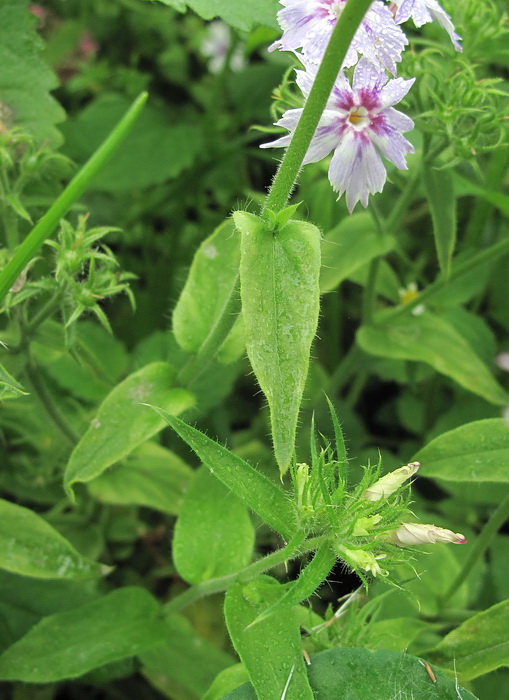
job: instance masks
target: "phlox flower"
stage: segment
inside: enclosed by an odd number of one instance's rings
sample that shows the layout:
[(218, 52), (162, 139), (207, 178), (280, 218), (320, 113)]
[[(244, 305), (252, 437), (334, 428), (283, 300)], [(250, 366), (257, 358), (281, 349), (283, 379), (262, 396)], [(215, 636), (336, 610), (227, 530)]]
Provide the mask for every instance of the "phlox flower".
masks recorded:
[[(283, 36), (271, 46), (268, 50), (280, 49), (286, 51), (301, 49), (306, 62), (319, 63), (324, 53), (335, 25), (348, 0), (279, 0), (284, 7), (278, 13), (278, 21), (283, 30)], [(364, 55), (378, 66), (382, 66), (395, 75), (396, 63), (401, 60), (401, 54), (408, 42), (406, 36), (396, 23), (389, 9), (380, 1), (376, 0), (370, 7), (359, 27), (346, 54), (343, 67), (355, 66), (360, 55)]]
[(398, 25), (412, 18), (416, 27), (420, 27), (425, 24), (435, 20), (447, 31), (456, 50), (461, 52), (462, 48), (459, 42), (461, 38), (455, 31), (454, 26), (450, 17), (443, 9), (436, 0), (393, 0), (394, 5), (396, 5), (395, 20)]
[[(320, 161), (333, 151), (329, 169), (329, 180), (334, 190), (338, 192), (338, 200), (346, 191), (346, 202), (350, 213), (359, 200), (366, 208), (369, 195), (382, 191), (386, 178), (386, 172), (380, 154), (401, 169), (407, 169), (405, 155), (414, 151), (413, 147), (401, 134), (413, 128), (413, 120), (392, 107), (407, 94), (415, 79), (405, 80), (401, 78), (387, 80), (386, 74), (377, 70), (367, 59), (362, 58), (356, 66), (351, 87), (343, 72), (339, 74), (302, 164)], [(287, 128), (290, 133), (270, 143), (262, 144), (263, 148), (288, 146), (302, 113), (302, 107), (286, 111), (276, 125)], [(297, 83), (305, 96), (309, 95), (317, 68), (309, 65), (305, 71), (297, 71)]]
[(394, 543), (403, 546), (408, 546), (441, 542), (459, 544), (463, 544), (467, 542), (463, 534), (454, 532), (450, 530), (433, 525), (417, 523), (402, 523), (399, 528), (392, 533)]

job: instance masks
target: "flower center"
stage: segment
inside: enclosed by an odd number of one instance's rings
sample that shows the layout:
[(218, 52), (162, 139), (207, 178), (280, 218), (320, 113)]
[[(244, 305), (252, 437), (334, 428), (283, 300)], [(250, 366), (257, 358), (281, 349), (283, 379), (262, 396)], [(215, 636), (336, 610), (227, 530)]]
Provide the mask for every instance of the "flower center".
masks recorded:
[(367, 109), (361, 105), (357, 107), (352, 107), (349, 112), (347, 119), (348, 123), (357, 131), (361, 131), (365, 129), (370, 124), (370, 120)]
[(341, 14), (344, 8), (345, 4), (345, 0), (327, 0), (320, 5), (328, 20), (335, 23)]

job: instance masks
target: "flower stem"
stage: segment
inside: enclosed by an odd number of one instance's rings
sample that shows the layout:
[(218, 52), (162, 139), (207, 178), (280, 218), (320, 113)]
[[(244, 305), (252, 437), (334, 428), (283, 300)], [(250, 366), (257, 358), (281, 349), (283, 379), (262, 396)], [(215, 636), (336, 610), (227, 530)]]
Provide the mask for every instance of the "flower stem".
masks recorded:
[(308, 98), (305, 104), (297, 127), (269, 191), (262, 213), (268, 209), (276, 213), (284, 208), (296, 182), (301, 166), (326, 104), (348, 49), (357, 29), (373, 0), (349, 0), (337, 22), (330, 39)]
[(509, 515), (509, 495), (506, 496), (493, 513), (480, 534), (476, 539), (468, 556), (461, 569), (451, 583), (445, 593), (441, 596), (440, 600), (441, 606), (445, 606), (446, 603), (467, 577), (476, 562), (486, 550), (499, 529), (506, 520)]

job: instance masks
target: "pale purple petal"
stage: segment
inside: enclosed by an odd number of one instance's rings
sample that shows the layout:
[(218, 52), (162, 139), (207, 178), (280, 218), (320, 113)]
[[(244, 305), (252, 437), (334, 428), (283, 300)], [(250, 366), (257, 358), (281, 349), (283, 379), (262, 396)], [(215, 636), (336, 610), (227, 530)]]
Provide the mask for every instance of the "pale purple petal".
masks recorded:
[(400, 134), (389, 127), (377, 133), (372, 133), (371, 138), (373, 143), (386, 159), (390, 161), (400, 169), (405, 170), (407, 167), (405, 156), (408, 153), (413, 153), (414, 149), (411, 143)]
[(415, 78), (407, 80), (402, 78), (398, 78), (389, 81), (380, 91), (380, 100), (384, 108), (389, 108), (403, 99), (406, 95), (415, 81)]
[(319, 124), (311, 142), (303, 162), (305, 164), (319, 161), (326, 157), (337, 147), (338, 141), (344, 128), (338, 121), (338, 116), (336, 112), (325, 110), (320, 120)]
[(401, 24), (411, 17), (416, 27), (420, 27), (429, 22), (435, 20), (447, 31), (456, 50), (461, 52), (462, 48), (459, 42), (461, 38), (455, 31), (451, 18), (440, 5), (436, 0), (394, 0), (398, 8), (395, 17), (396, 24)]

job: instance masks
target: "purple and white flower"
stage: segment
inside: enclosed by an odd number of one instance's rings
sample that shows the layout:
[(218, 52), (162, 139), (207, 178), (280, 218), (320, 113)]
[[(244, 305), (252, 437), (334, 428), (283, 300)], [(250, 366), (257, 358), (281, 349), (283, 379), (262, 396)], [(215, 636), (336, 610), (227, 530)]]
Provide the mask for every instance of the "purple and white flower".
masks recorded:
[(401, 523), (398, 529), (392, 533), (393, 542), (400, 546), (411, 546), (421, 544), (433, 544), (440, 542), (459, 544), (465, 544), (467, 541), (463, 534), (454, 532), (450, 530), (433, 525), (417, 523)]
[(395, 17), (396, 24), (400, 24), (412, 18), (417, 28), (435, 20), (447, 31), (456, 50), (461, 52), (462, 48), (459, 42), (461, 38), (456, 32), (450, 16), (447, 14), (436, 0), (393, 0), (393, 4), (396, 6)]
[[(278, 21), (283, 30), (283, 36), (271, 46), (269, 50), (280, 49), (286, 51), (294, 51), (301, 49), (306, 63), (320, 63), (335, 25), (348, 0), (279, 0), (284, 7), (278, 13)], [(364, 55), (377, 66), (382, 66), (396, 75), (396, 63), (401, 60), (401, 54), (408, 42), (406, 36), (396, 23), (390, 10), (379, 0), (375, 0), (364, 17), (354, 37), (344, 60), (343, 67), (350, 67), (356, 64), (360, 55)]]
[[(401, 78), (387, 80), (387, 75), (374, 67), (369, 60), (362, 58), (356, 66), (351, 87), (343, 72), (339, 74), (302, 164), (320, 161), (333, 151), (329, 169), (329, 180), (334, 190), (338, 192), (338, 200), (346, 191), (346, 202), (350, 213), (359, 200), (366, 208), (369, 195), (382, 191), (386, 178), (386, 172), (380, 154), (401, 169), (407, 169), (405, 155), (414, 152), (413, 146), (401, 134), (413, 128), (413, 120), (393, 108), (407, 93), (415, 79), (405, 80)], [(287, 129), (290, 133), (261, 147), (285, 147), (289, 145), (302, 113), (302, 108), (286, 111), (277, 124)], [(305, 96), (309, 95), (316, 72), (316, 66), (308, 66), (306, 71), (297, 71), (297, 83)]]

